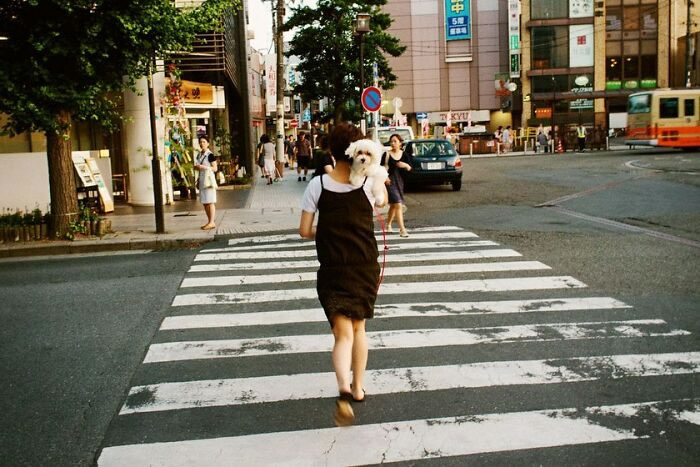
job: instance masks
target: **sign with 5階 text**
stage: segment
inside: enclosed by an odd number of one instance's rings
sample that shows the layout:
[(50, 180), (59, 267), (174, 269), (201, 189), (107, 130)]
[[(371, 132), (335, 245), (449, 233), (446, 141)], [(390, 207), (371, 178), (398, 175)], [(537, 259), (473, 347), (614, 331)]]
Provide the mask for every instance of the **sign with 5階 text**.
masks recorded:
[(471, 5), (471, 0), (445, 0), (446, 41), (457, 40), (471, 39), (472, 35), (471, 28), (471, 17), (470, 13)]

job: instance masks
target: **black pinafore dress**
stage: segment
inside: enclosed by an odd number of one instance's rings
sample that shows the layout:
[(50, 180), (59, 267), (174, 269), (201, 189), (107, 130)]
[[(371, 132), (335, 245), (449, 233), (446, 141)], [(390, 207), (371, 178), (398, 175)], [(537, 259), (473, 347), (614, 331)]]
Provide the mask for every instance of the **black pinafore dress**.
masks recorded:
[(332, 315), (338, 313), (356, 320), (373, 318), (380, 270), (378, 262), (378, 250), (374, 233), (373, 210), (364, 191), (364, 185), (347, 193), (338, 193), (327, 190), (323, 187), (323, 181), (326, 175), (322, 175), (320, 179), (322, 190), (318, 203), (319, 217), (315, 236), (318, 259), (321, 265), (317, 275), (317, 291), (320, 302), (330, 323)]

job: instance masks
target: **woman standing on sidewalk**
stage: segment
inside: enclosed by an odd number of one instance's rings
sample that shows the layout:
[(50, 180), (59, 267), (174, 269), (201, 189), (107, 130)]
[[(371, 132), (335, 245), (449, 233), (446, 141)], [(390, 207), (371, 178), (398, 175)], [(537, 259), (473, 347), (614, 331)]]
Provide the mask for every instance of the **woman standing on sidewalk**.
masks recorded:
[(216, 186), (214, 174), (217, 170), (216, 156), (209, 150), (209, 141), (207, 137), (203, 136), (199, 138), (200, 152), (198, 156), (194, 167), (198, 171), (198, 187), (200, 194), (200, 200), (204, 207), (208, 220), (209, 221), (200, 228), (204, 230), (210, 230), (216, 228), (215, 221)]
[[(313, 178), (307, 187), (303, 197), (299, 232), (302, 238), (315, 238), (318, 258), (320, 265), (317, 275), (317, 292), (335, 339), (332, 356), (339, 392), (334, 417), (337, 426), (346, 426), (353, 423), (354, 417), (351, 402), (363, 402), (365, 397), (364, 376), (368, 355), (368, 349), (365, 331), (365, 320), (373, 317), (379, 281), (378, 247), (374, 234), (373, 209), (375, 201), (371, 191), (372, 181), (368, 180), (359, 188), (350, 183), (350, 166), (349, 157), (345, 152), (351, 143), (363, 138), (362, 133), (353, 125), (341, 124), (335, 127), (329, 137), (330, 152), (337, 163), (330, 173)], [(312, 225), (317, 211), (319, 215), (317, 228)]]
[(273, 184), (273, 177), (275, 174), (275, 147), (267, 135), (262, 135), (261, 138), (262, 145), (261, 150), (263, 157), (264, 162), (263, 173), (268, 180), (267, 186)]
[(404, 181), (402, 171), (410, 171), (411, 167), (409, 159), (404, 154), (401, 148), (402, 140), (401, 136), (397, 134), (393, 134), (390, 138), (390, 150), (385, 153), (382, 165), (388, 166), (388, 172), (389, 176), (386, 182), (388, 189), (388, 194), (390, 207), (388, 212), (387, 229), (389, 232), (393, 232), (392, 223), (395, 217), (399, 228), (400, 237), (409, 237), (404, 224), (403, 210), (404, 198)]

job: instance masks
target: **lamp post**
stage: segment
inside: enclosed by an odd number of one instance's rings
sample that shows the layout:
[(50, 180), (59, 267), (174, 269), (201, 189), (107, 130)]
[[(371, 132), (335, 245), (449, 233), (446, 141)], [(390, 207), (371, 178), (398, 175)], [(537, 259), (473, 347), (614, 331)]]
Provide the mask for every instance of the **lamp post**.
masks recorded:
[[(364, 35), (370, 31), (370, 13), (358, 13), (356, 19), (356, 32), (359, 36), (360, 46), (360, 58), (359, 62), (360, 74), (360, 94), (364, 89), (364, 48), (363, 39)], [(364, 108), (361, 106), (361, 127), (363, 134), (365, 131), (365, 119)]]

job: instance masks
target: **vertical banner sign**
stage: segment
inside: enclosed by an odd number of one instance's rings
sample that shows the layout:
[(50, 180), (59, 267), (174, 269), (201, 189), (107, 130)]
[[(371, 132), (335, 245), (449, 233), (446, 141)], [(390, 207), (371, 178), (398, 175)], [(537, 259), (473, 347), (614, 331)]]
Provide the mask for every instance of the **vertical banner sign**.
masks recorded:
[(521, 69), (520, 58), (520, 0), (508, 0), (508, 8), (509, 54), (509, 74), (510, 78), (519, 78)]
[(265, 59), (266, 90), (266, 116), (270, 116), (272, 113), (276, 113), (276, 92), (277, 88), (276, 63), (276, 54), (268, 54)]
[(445, 0), (446, 40), (458, 40), (471, 39), (472, 34), (471, 27), (471, 16), (470, 14), (471, 0)]
[(571, 18), (592, 17), (594, 14), (594, 0), (569, 0), (569, 17)]
[(569, 34), (570, 67), (590, 67), (594, 66), (594, 24), (584, 24), (582, 25), (570, 25)]

